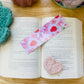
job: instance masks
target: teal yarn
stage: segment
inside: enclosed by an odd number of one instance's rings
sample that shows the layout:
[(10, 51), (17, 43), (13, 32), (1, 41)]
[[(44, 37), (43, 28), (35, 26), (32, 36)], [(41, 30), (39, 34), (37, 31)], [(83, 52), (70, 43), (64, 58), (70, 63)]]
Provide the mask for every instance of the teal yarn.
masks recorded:
[(9, 31), (8, 27), (2, 27), (4, 28), (0, 28), (0, 44), (1, 44), (6, 40), (9, 35)]
[(10, 9), (6, 7), (3, 7), (1, 1), (0, 4), (0, 44), (1, 44), (8, 38), (9, 34), (10, 31), (8, 27), (9, 27), (9, 26), (12, 22), (12, 13)]
[(0, 6), (2, 6), (2, 3), (0, 1)]

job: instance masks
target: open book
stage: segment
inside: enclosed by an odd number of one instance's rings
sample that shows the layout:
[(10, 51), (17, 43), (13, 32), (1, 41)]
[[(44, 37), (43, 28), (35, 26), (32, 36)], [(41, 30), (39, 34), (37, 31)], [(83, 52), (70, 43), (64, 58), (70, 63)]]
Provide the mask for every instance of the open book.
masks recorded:
[[(82, 22), (78, 20), (75, 18), (67, 18), (69, 17), (64, 18), (68, 24), (68, 28), (67, 28), (63, 31), (57, 35), (52, 38), (47, 42), (43, 45), (31, 53), (27, 55), (25, 51), (20, 44), (20, 41), (24, 39), (26, 37), (31, 34), (36, 30), (46, 23), (52, 19), (54, 18), (52, 17), (47, 17), (42, 19), (42, 20), (38, 18), (28, 17), (15, 17), (14, 20), (13, 24), (10, 26), (11, 34), (7, 41), (2, 45), (0, 47), (0, 76), (12, 78), (19, 78), (30, 79), (37, 78), (41, 77), (49, 79), (62, 79), (75, 78), (79, 78), (83, 76), (83, 55), (82, 38)], [(45, 69), (44, 66), (44, 62), (47, 57), (53, 57), (56, 61), (60, 61), (63, 65), (63, 69), (61, 73), (53, 75), (49, 75)]]

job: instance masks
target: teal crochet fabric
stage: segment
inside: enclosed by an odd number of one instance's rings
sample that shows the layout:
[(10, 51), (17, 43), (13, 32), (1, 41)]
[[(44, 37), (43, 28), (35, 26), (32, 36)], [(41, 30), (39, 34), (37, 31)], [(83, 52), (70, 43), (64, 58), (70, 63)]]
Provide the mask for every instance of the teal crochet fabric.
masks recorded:
[(0, 3), (0, 44), (1, 44), (6, 40), (9, 35), (9, 27), (8, 29), (9, 26), (12, 22), (12, 13), (10, 9), (6, 7), (3, 7), (1, 1)]
[(0, 6), (2, 6), (2, 3), (0, 1)]

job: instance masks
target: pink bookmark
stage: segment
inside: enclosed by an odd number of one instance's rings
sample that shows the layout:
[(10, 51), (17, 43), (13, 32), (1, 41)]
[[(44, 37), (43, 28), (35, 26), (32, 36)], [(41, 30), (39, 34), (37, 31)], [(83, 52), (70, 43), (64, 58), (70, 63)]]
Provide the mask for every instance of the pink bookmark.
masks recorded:
[(60, 32), (64, 30), (67, 26), (66, 22), (64, 20), (61, 15), (56, 16), (54, 19), (53, 19), (47, 23), (39, 29), (37, 30), (32, 34), (27, 37), (23, 40), (21, 42), (22, 47), (23, 47), (28, 54), (33, 51), (47, 41), (51, 38), (56, 35)]

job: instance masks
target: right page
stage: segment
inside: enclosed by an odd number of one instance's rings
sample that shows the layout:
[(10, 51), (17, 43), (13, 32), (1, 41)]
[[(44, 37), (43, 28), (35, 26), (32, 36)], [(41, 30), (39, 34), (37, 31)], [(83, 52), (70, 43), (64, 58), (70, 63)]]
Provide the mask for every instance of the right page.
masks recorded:
[[(41, 65), (42, 67), (41, 71), (41, 75), (43, 78), (52, 79), (62, 79), (75, 78), (79, 78), (83, 76), (83, 54), (82, 39), (82, 22), (75, 18), (64, 18), (68, 25), (68, 28), (63, 31), (57, 35), (52, 38), (42, 46), (42, 61)], [(46, 69), (44, 67), (44, 62), (46, 58), (49, 58), (47, 57), (52, 57), (56, 60), (54, 61), (58, 61), (62, 63), (63, 67), (62, 71), (60, 73), (52, 75), (48, 74)], [(44, 25), (44, 24), (54, 18), (52, 17), (47, 17), (49, 18), (44, 18), (42, 21), (42, 25)]]

